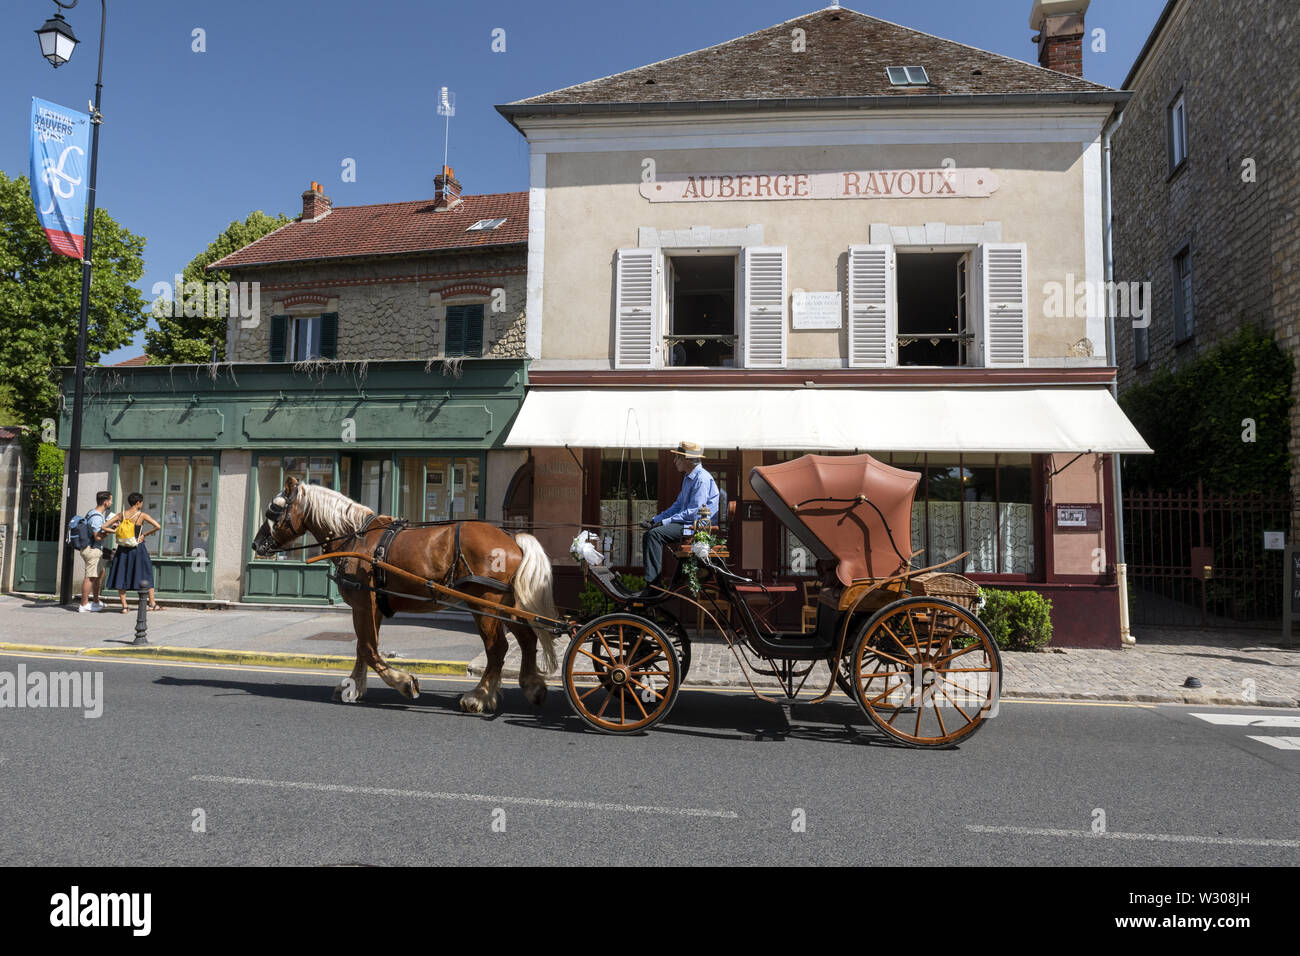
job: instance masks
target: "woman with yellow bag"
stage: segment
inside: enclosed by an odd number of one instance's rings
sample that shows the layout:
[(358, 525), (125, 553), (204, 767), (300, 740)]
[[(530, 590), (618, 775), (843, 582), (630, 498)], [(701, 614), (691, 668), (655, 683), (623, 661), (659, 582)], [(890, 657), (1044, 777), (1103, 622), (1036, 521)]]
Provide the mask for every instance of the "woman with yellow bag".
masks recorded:
[[(136, 492), (127, 496), (128, 508), (105, 523), (105, 530), (113, 530), (115, 521), (116, 552), (103, 588), (118, 590), (122, 614), (128, 613), (126, 592), (148, 590), (149, 610), (162, 610), (155, 600), (153, 567), (144, 540), (148, 535), (161, 530), (161, 525), (142, 510), (143, 494)], [(152, 525), (152, 529), (136, 534), (144, 524)]]

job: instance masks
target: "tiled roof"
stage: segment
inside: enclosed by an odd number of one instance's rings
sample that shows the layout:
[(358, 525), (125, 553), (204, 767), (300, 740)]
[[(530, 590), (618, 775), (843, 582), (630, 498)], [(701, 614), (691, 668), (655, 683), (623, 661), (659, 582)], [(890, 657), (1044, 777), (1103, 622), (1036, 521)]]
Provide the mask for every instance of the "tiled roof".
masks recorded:
[(136, 356), (114, 364), (112, 367), (127, 367), (144, 366), (148, 364), (149, 358), (147, 354)]
[[(314, 221), (293, 221), (207, 267), (212, 270), (321, 259), (403, 254), (527, 243), (528, 192), (462, 196), (462, 202), (453, 208), (435, 212), (433, 199), (375, 205), (334, 207), (327, 215)], [(504, 217), (507, 221), (496, 229), (470, 232), (465, 231), (478, 220)]]
[[(1074, 76), (951, 41), (849, 10), (826, 8), (712, 47), (498, 107), (507, 116), (547, 112), (546, 107), (603, 104), (639, 104), (710, 101), (827, 99), (845, 97), (889, 96), (902, 100), (920, 95), (987, 94), (1114, 94), (1111, 89)], [(931, 85), (915, 87), (891, 86), (885, 67), (919, 65), (926, 68)], [(793, 30), (804, 30), (806, 50), (792, 52)]]

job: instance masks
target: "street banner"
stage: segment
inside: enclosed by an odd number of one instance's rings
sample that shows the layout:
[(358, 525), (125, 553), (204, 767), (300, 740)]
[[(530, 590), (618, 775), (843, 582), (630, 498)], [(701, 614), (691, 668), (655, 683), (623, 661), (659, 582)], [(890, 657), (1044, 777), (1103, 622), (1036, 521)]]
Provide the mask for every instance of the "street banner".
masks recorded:
[(79, 259), (83, 258), (85, 217), (87, 197), (88, 142), (91, 118), (87, 115), (32, 97), (30, 173), (31, 191), (41, 225), (54, 252)]

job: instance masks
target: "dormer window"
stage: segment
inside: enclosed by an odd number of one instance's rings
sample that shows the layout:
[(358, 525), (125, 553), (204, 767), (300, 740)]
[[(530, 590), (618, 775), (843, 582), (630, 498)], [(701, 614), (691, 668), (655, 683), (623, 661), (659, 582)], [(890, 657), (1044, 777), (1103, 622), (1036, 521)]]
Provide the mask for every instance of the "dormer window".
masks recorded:
[(489, 231), (497, 228), (507, 221), (507, 217), (495, 218), (482, 219), (469, 226), (466, 231)]
[(919, 66), (895, 66), (887, 67), (886, 72), (891, 84), (895, 86), (918, 86), (929, 85), (930, 81), (924, 67)]

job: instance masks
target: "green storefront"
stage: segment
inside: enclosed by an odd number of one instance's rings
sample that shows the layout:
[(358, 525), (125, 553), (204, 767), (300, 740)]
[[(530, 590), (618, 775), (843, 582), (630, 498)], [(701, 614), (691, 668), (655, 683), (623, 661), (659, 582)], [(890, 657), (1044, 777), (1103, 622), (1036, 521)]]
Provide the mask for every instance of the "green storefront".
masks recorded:
[[(96, 480), (113, 492), (118, 509), (132, 490), (145, 495), (144, 509), (164, 526), (150, 547), (160, 598), (308, 605), (338, 603), (339, 597), (324, 564), (308, 565), (311, 548), (267, 559), (254, 558), (250, 544), (267, 504), (288, 476), (340, 490), (375, 510), (418, 520), (490, 517), (489, 485), (504, 487), (512, 475), (490, 472), (517, 467), (512, 453), (496, 451), (523, 398), (527, 372), (524, 359), (480, 359), (445, 369), (441, 362), (407, 361), (335, 362), (296, 366), (284, 363), (96, 368), (89, 371), (83, 417), (81, 499), (93, 501)], [(70, 433), (72, 376), (64, 375), (65, 410), (60, 436)]]

